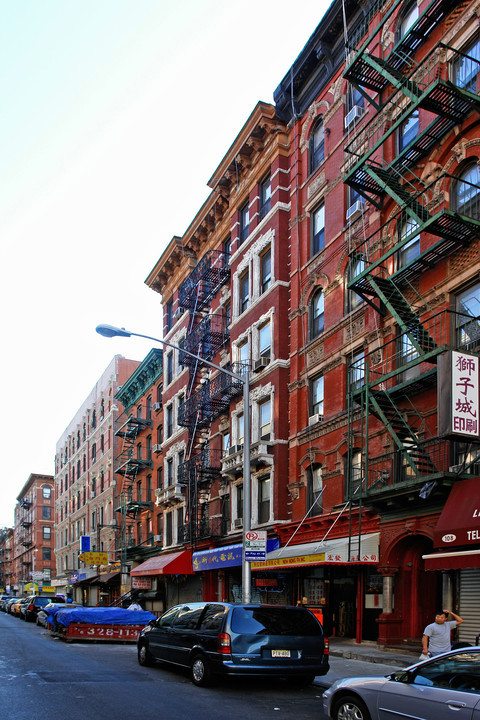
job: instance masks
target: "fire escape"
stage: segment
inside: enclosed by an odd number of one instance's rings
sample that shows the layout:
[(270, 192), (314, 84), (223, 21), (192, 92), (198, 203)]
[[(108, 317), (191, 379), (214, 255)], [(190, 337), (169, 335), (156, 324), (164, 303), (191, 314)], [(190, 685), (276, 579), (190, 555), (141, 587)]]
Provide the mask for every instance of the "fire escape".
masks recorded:
[[(378, 209), (394, 207), (386, 223), (365, 239), (350, 243), (350, 263), (358, 269), (347, 286), (389, 323), (394, 320), (395, 335), (351, 366), (348, 398), (350, 465), (359, 442), (364, 463), (360, 473), (350, 470), (350, 494), (380, 509), (395, 508), (406, 499), (412, 503), (469, 472), (469, 463), (455, 467), (454, 442), (434, 436), (427, 419), (414, 404), (417, 397), (437, 385), (436, 361), (440, 353), (454, 349), (480, 352), (478, 319), (448, 310), (435, 312), (420, 293), (422, 275), (452, 254), (468, 246), (480, 233), (478, 188), (445, 172), (431, 177), (418, 177), (418, 166), (455, 126), (460, 125), (472, 110), (480, 108), (478, 85), (464, 82), (463, 77), (478, 77), (480, 62), (445, 44), (438, 44), (419, 62), (413, 61), (414, 54), (452, 8), (450, 1), (434, 0), (389, 53), (384, 55), (380, 33), (401, 2), (375, 4), (377, 24), (368, 36), (373, 14), (348, 42), (348, 61), (344, 75), (374, 106), (373, 118), (360, 124), (346, 146), (345, 184)], [(369, 430), (377, 426), (375, 419), (386, 428), (394, 451), (378, 456), (372, 454)], [(391, 152), (402, 128), (418, 123), (419, 109), (427, 123), (418, 124), (416, 134)], [(471, 200), (456, 208), (451, 199), (456, 194)], [(457, 67), (468, 67), (461, 77), (454, 75)], [(478, 462), (478, 449), (470, 462)]]
[(120, 552), (122, 565), (127, 559), (129, 549), (135, 545), (133, 532), (135, 520), (138, 514), (144, 510), (152, 507), (152, 502), (142, 502), (136, 491), (136, 484), (137, 480), (145, 470), (153, 468), (153, 464), (150, 450), (137, 441), (145, 430), (152, 427), (152, 420), (145, 417), (136, 416), (132, 414), (123, 413), (116, 422), (115, 435), (120, 438), (121, 449), (116, 461), (115, 474), (122, 476), (118, 498), (118, 505), (116, 509), (120, 514)]
[[(228, 319), (220, 312), (212, 313), (212, 301), (218, 292), (230, 279), (229, 254), (221, 251), (209, 251), (203, 256), (179, 289), (179, 304), (182, 309), (189, 312), (188, 332), (181, 344), (180, 363), (189, 368), (188, 385), (184, 401), (179, 407), (178, 424), (189, 429), (189, 438), (185, 461), (179, 466), (177, 480), (180, 487), (186, 491), (186, 507), (185, 524), (181, 532), (181, 540), (195, 547), (199, 539), (222, 535), (221, 518), (210, 518), (208, 510), (208, 496), (211, 482), (220, 475), (222, 463), (222, 449), (211, 449), (209, 441), (209, 427), (214, 420), (228, 411), (231, 400), (242, 392), (242, 384), (225, 374), (212, 372), (203, 361), (211, 361), (229, 340)], [(228, 366), (234, 373), (235, 368)], [(186, 353), (199, 357), (194, 358)]]

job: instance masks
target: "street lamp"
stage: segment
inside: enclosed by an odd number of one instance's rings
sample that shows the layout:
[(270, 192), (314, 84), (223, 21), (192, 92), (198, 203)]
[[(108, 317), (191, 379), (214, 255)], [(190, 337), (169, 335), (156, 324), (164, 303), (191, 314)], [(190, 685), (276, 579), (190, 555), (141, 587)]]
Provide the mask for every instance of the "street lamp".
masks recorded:
[[(129, 337), (133, 336), (147, 339), (179, 351), (228, 376), (237, 381), (242, 383), (243, 389), (244, 413), (244, 434), (243, 457), (244, 472), (243, 477), (243, 527), (244, 537), (250, 529), (251, 515), (251, 488), (250, 465), (250, 447), (251, 443), (249, 401), (250, 391), (249, 370), (242, 374), (235, 373), (219, 366), (199, 356), (162, 339), (130, 331), (107, 324), (101, 324), (96, 327), (97, 333), (105, 337)], [(251, 572), (250, 563), (245, 560), (245, 544), (242, 553), (242, 603), (251, 603)]]

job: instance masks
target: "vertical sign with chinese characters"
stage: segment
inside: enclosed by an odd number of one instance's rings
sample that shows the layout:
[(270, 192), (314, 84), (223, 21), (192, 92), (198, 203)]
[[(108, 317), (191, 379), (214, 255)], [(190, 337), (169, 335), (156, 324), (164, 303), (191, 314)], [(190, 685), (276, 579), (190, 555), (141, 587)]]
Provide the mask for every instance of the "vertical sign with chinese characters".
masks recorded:
[(439, 375), (438, 390), (438, 402), (439, 436), (458, 436), (476, 438), (480, 435), (479, 413), (480, 409), (480, 357), (456, 351), (451, 351), (440, 356), (438, 368)]

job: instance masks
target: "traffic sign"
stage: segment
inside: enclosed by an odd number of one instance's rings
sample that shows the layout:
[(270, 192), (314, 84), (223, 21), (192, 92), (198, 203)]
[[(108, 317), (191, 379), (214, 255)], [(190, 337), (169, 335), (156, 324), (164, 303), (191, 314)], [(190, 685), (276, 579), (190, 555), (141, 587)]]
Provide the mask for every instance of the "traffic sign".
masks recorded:
[(265, 561), (266, 557), (267, 533), (266, 531), (257, 531), (251, 530), (244, 533), (244, 558), (246, 562), (259, 561)]

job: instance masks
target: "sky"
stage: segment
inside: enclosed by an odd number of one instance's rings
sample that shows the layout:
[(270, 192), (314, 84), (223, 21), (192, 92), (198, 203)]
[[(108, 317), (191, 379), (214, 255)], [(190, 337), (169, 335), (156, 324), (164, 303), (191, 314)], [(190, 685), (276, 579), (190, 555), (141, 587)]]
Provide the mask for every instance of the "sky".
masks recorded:
[(1, 419), (0, 527), (13, 525), (15, 500), (31, 473), (53, 474), (56, 442), (114, 355), (142, 360), (152, 346), (148, 341), (123, 338), (105, 339), (95, 333), (96, 325), (104, 322), (156, 337), (161, 333), (160, 297), (143, 283), (173, 235), (182, 235), (208, 194), (207, 182), (259, 100), (273, 103), (273, 93), (331, 3), (326, 0), (301, 0), (296, 4), (282, 0), (176, 0), (0, 0), (2, 20), (0, 28), (0, 271), (1, 335), (0, 366), (4, 409)]

